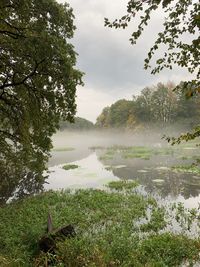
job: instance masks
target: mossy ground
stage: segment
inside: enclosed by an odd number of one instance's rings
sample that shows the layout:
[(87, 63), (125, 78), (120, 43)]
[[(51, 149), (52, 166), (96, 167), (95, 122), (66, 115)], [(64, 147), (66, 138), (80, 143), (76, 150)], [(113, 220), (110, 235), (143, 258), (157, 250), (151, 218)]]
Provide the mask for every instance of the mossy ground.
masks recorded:
[[(132, 183), (121, 181), (123, 182), (110, 183), (110, 188), (115, 189), (114, 191), (93, 190), (84, 190), (56, 192), (51, 191), (10, 204), (0, 208), (0, 261), (3, 262), (3, 266), (46, 266), (49, 258), (54, 266), (76, 267), (89, 266), (103, 267), (112, 266), (120, 266), (124, 267), (133, 266), (178, 266), (186, 261), (192, 264), (199, 259), (199, 255), (200, 241), (191, 239), (183, 235), (177, 235), (167, 232), (160, 232), (166, 227), (165, 213), (165, 209), (159, 207), (155, 199), (151, 197), (144, 197), (136, 192), (135, 187)], [(52, 215), (54, 227), (59, 227), (63, 225), (72, 224), (75, 228), (77, 236), (58, 243), (56, 255), (44, 254), (39, 254), (37, 242), (46, 230), (46, 224), (48, 211)], [(151, 218), (143, 224), (138, 224), (138, 222), (148, 217), (146, 212), (151, 210)]]

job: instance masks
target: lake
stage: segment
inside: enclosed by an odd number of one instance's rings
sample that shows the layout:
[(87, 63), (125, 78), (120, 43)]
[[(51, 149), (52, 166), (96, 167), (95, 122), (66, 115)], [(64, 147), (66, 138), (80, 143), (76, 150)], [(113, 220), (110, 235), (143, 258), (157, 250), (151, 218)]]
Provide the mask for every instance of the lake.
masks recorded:
[[(7, 202), (17, 197), (23, 197), (32, 194), (36, 194), (44, 190), (59, 190), (75, 188), (106, 188), (105, 185), (110, 181), (116, 181), (120, 179), (128, 179), (137, 181), (139, 185), (137, 190), (142, 194), (151, 194), (161, 202), (169, 203), (172, 202), (182, 202), (188, 208), (198, 207), (200, 200), (200, 172), (198, 167), (190, 167), (199, 156), (199, 148), (193, 143), (186, 143), (172, 147), (162, 140), (160, 134), (147, 136), (118, 133), (103, 132), (99, 133), (95, 132), (84, 132), (80, 133), (70, 132), (59, 132), (53, 138), (54, 147), (51, 153), (51, 157), (48, 163), (48, 177), (45, 181), (36, 181), (32, 178), (21, 181), (17, 186), (10, 186), (2, 185), (1, 196), (2, 203)], [(75, 165), (76, 168), (72, 169), (67, 164)], [(67, 165), (67, 170), (62, 167)]]
[[(152, 140), (144, 142), (138, 139), (134, 140), (134, 137), (129, 138), (125, 136), (121, 137), (113, 136), (87, 136), (83, 134), (82, 136), (73, 136), (73, 138), (68, 137), (62, 145), (55, 140), (55, 147), (49, 162), (49, 178), (44, 186), (46, 190), (52, 189), (54, 190), (72, 188), (101, 188), (109, 181), (123, 179), (127, 179), (136, 180), (139, 185), (138, 189), (143, 194), (151, 194), (162, 201), (167, 202), (183, 202), (186, 207), (190, 208), (197, 207), (200, 200), (200, 173), (196, 167), (192, 168), (186, 168), (183, 166), (190, 166), (199, 155), (199, 148), (193, 143), (187, 143), (177, 146), (169, 146), (165, 141), (156, 142)], [(76, 169), (64, 170), (63, 166), (68, 163), (77, 165)]]

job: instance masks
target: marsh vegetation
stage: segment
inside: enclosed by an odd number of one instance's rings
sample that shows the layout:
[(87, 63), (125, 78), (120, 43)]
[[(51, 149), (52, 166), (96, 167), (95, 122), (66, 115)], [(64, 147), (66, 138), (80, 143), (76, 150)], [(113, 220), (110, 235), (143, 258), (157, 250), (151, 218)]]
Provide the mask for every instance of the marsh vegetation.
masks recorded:
[[(96, 132), (87, 133), (62, 132), (54, 136), (54, 147), (48, 169), (48, 178), (40, 183), (39, 191), (35, 185), (34, 196), (20, 200), (20, 194), (26, 187), (21, 188), (19, 183), (19, 194), (6, 199), (11, 203), (1, 207), (0, 212), (1, 219), (0, 226), (0, 259), (4, 266), (45, 266), (46, 262), (51, 262), (53, 266), (168, 266), (193, 266), (199, 263), (199, 212), (198, 208), (200, 187), (200, 174), (198, 166), (192, 165), (198, 157), (199, 149), (194, 142), (187, 143), (177, 146), (170, 146), (162, 139), (158, 144), (158, 135), (152, 133), (148, 141), (147, 136), (137, 135), (132, 135), (114, 132)], [(75, 238), (58, 241), (56, 247), (56, 254), (39, 252), (38, 241), (45, 232), (48, 212), (51, 213), (55, 227), (70, 224), (74, 226), (77, 234)], [(44, 190), (48, 192), (41, 193)]]
[[(199, 239), (192, 237), (192, 224), (196, 223), (196, 227), (199, 226), (198, 222), (199, 214), (198, 210), (193, 210), (193, 212), (189, 212), (180, 205), (170, 207), (174, 212), (174, 217), (169, 216), (169, 212), (152, 197), (148, 195), (143, 197), (137, 190), (137, 184), (132, 181), (119, 181), (108, 183), (107, 189), (103, 190), (85, 189), (73, 191), (51, 192), (44, 193), (37, 196), (22, 200), (0, 209), (0, 215), (2, 219), (0, 225), (1, 262), (6, 266), (47, 266), (47, 262), (51, 262), (51, 266), (70, 266), (74, 267), (83, 266), (176, 266), (183, 264), (192, 266), (199, 261)], [(56, 228), (67, 223), (73, 224), (77, 233), (76, 237), (62, 241), (57, 241), (56, 254), (46, 253), (39, 253), (38, 241), (45, 231), (47, 214), (50, 210)], [(177, 232), (168, 230), (174, 219), (179, 227)], [(184, 219), (184, 223), (180, 222)]]

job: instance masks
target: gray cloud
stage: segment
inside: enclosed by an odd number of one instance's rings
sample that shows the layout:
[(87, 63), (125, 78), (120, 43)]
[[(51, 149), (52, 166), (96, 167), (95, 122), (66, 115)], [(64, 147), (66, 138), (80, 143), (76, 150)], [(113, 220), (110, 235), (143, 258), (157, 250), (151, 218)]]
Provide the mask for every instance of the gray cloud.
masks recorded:
[[(187, 71), (175, 69), (172, 71), (165, 71), (158, 75), (154, 76), (150, 74), (150, 72), (143, 69), (144, 58), (146, 57), (148, 50), (154, 42), (156, 37), (156, 32), (162, 29), (162, 22), (164, 17), (162, 11), (155, 14), (148, 28), (144, 33), (137, 45), (133, 46), (130, 44), (129, 39), (131, 32), (135, 27), (133, 24), (127, 31), (104, 28), (104, 17), (108, 17), (112, 19), (123, 15), (126, 9), (126, 1), (122, 0), (69, 0), (70, 5), (73, 7), (76, 18), (75, 23), (77, 27), (73, 43), (78, 53), (78, 67), (87, 74), (84, 76), (85, 87), (78, 90), (78, 107), (79, 115), (90, 117), (94, 121), (94, 113), (96, 117), (99, 114), (94, 110), (95, 104), (91, 108), (91, 116), (89, 116), (89, 109), (85, 105), (85, 110), (87, 109), (87, 115), (84, 110), (85, 99), (83, 99), (83, 95), (84, 89), (89, 98), (88, 102), (92, 101), (97, 103), (100, 110), (99, 95), (101, 94), (102, 109), (106, 103), (121, 98), (128, 97), (130, 98), (133, 94), (137, 94), (145, 86), (154, 84), (160, 81), (164, 82), (171, 80), (178, 82), (188, 76)], [(95, 91), (97, 97), (95, 100)], [(59, 2), (64, 2), (60, 0)], [(80, 107), (82, 107), (80, 112)]]

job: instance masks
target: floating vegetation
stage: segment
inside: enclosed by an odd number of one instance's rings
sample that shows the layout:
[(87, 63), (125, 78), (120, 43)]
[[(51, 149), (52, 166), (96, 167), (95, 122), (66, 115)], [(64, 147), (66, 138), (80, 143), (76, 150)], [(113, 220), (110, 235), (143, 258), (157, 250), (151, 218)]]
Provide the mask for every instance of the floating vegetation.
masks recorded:
[(114, 167), (115, 169), (119, 169), (127, 167), (127, 165), (115, 165)]
[(117, 165), (113, 166), (105, 166), (105, 169), (109, 171), (111, 171), (115, 169), (120, 169), (125, 168), (128, 166), (126, 165)]
[(94, 150), (102, 150), (107, 148), (103, 146), (92, 146), (90, 147), (89, 148), (89, 149)]
[(100, 160), (111, 160), (115, 157), (108, 155), (102, 155), (104, 156), (100, 156), (99, 159)]
[(75, 169), (79, 167), (78, 165), (72, 164), (67, 164), (61, 167), (65, 170)]
[(152, 180), (154, 183), (162, 183), (166, 180), (160, 179), (156, 179)]
[(188, 166), (173, 166), (171, 169), (176, 172), (189, 173), (197, 174), (200, 175), (200, 168), (196, 166), (192, 165)]
[(137, 172), (142, 173), (147, 173), (148, 171), (149, 170), (145, 170), (141, 169), (142, 170), (138, 170)]
[(159, 171), (166, 171), (170, 170), (170, 168), (165, 166), (162, 166), (154, 168)]
[(136, 181), (126, 180), (122, 180), (118, 181), (112, 181), (108, 183), (107, 187), (111, 188), (109, 189), (114, 189), (119, 191), (124, 190), (130, 190), (138, 186), (140, 184)]
[(76, 149), (72, 147), (64, 147), (62, 148), (55, 148), (51, 150), (55, 152), (59, 152), (72, 151)]
[(116, 154), (119, 154), (122, 158), (126, 159), (139, 158), (145, 160), (149, 160), (152, 156), (161, 155), (167, 155), (172, 154), (174, 153), (174, 149), (170, 147), (163, 147), (163, 148), (140, 146), (114, 146), (107, 148), (105, 153), (98, 159), (102, 160), (106, 160), (113, 159)]

